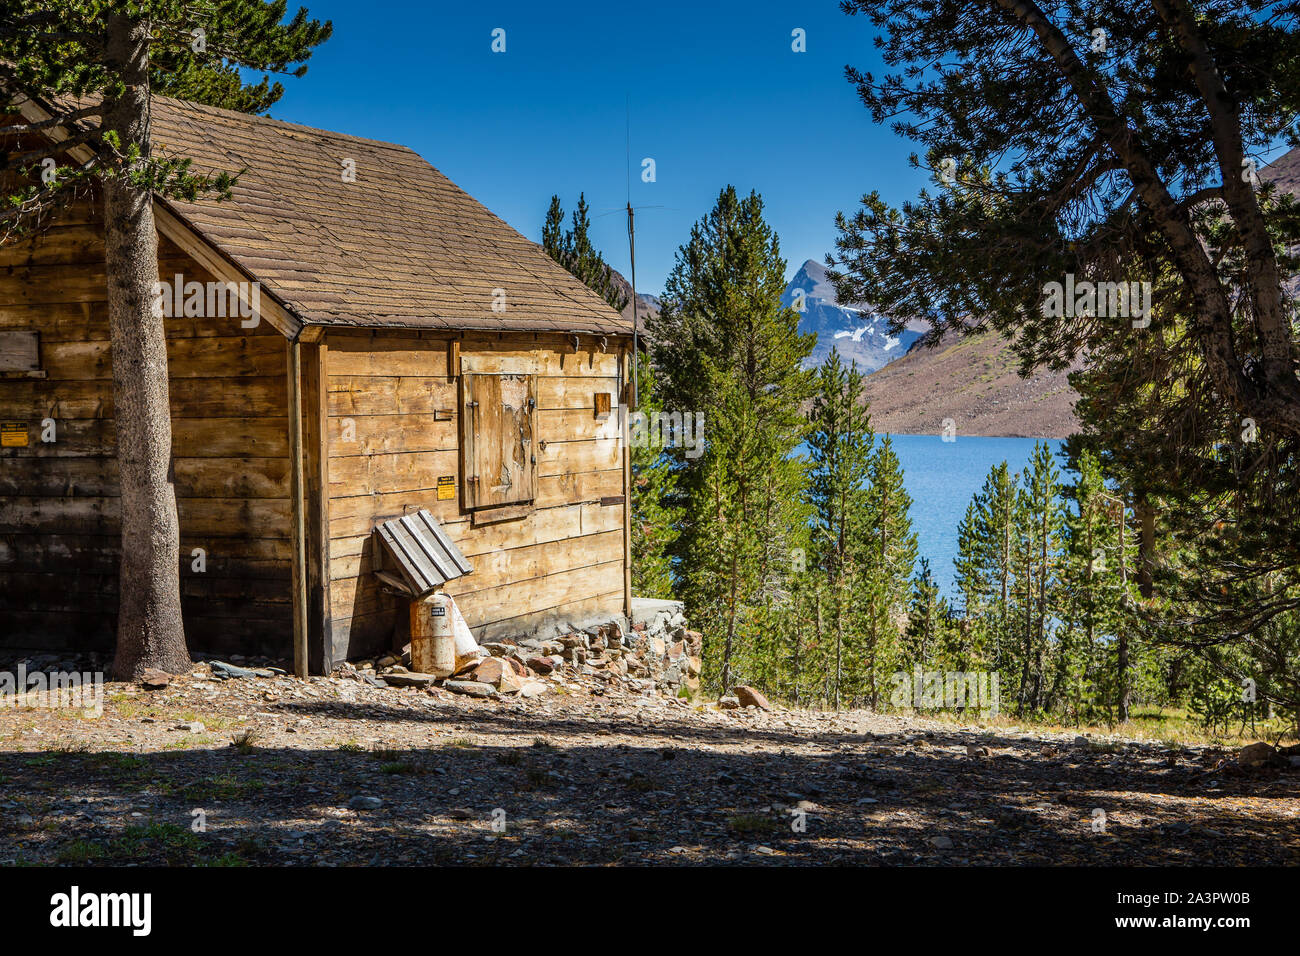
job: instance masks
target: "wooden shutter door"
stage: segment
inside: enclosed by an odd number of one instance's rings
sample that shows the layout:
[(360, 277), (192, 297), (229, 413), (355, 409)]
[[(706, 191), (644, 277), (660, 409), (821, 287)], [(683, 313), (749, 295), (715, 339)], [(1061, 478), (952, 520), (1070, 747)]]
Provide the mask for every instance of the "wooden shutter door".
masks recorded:
[(465, 480), (465, 499), (470, 509), (531, 502), (536, 496), (535, 426), (536, 406), (535, 376), (530, 374), (503, 374), (465, 373), (462, 378), (465, 401), (462, 441), (463, 472)]

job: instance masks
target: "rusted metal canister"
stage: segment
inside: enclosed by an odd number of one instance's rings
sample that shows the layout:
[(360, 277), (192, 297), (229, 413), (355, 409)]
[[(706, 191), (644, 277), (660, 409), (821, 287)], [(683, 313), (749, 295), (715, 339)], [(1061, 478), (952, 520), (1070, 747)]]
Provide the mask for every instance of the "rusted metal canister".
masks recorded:
[(416, 672), (432, 674), (439, 677), (451, 676), (457, 668), (452, 620), (449, 609), (450, 599), (440, 591), (426, 598), (410, 604), (411, 626), (411, 669)]

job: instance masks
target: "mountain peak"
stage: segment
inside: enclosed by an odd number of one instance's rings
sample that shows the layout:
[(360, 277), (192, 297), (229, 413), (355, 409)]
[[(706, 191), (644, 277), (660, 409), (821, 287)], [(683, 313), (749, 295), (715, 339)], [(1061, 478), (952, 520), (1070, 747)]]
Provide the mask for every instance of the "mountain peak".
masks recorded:
[(815, 260), (810, 259), (805, 261), (790, 281), (787, 289), (802, 289), (808, 299), (817, 299), (831, 305), (837, 304), (834, 287), (828, 282), (825, 266)]
[(905, 353), (917, 336), (915, 332), (905, 331), (898, 335), (890, 335), (886, 319), (861, 306), (842, 306), (838, 304), (834, 288), (827, 278), (826, 268), (819, 262), (809, 259), (796, 272), (782, 295), (782, 303), (800, 310), (799, 331), (817, 333), (817, 343), (809, 360), (810, 365), (820, 364), (834, 345), (846, 360), (865, 372), (873, 371)]

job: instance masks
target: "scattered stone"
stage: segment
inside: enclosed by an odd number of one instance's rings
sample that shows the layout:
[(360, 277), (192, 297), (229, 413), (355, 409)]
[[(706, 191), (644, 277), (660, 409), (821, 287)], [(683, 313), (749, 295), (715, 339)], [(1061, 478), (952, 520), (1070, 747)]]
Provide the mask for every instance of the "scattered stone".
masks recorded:
[(443, 687), (451, 692), (479, 698), (488, 698), (496, 695), (496, 688), (490, 684), (469, 680), (452, 680), (444, 682)]
[(523, 684), (521, 677), (507, 659), (496, 657), (490, 657), (480, 662), (473, 672), (472, 679), (477, 682), (494, 686), (502, 693), (514, 693), (520, 690)]
[(355, 810), (375, 810), (381, 808), (383, 804), (382, 799), (378, 797), (362, 795), (356, 795), (348, 803), (349, 808)]
[(272, 677), (276, 675), (276, 669), (267, 668), (251, 669), (240, 667), (217, 660), (209, 661), (213, 677), (219, 679), (243, 679), (259, 677)]
[(458, 661), (458, 665), (453, 675), (455, 677), (461, 677), (469, 674), (476, 670), (480, 663), (480, 659), (476, 657), (471, 659), (468, 659), (463, 662)]
[(140, 681), (141, 686), (147, 690), (158, 690), (166, 688), (171, 680), (171, 675), (164, 671), (153, 668), (149, 668), (144, 671), (141, 676)]
[(527, 659), (527, 666), (537, 673), (544, 676), (552, 673), (557, 666), (549, 656), (536, 655)]
[(433, 685), (439, 678), (432, 674), (406, 671), (396, 671), (387, 672), (383, 677), (383, 681), (390, 686), (407, 687), (427, 687)]
[(523, 688), (525, 683), (525, 679), (515, 672), (513, 668), (507, 666), (502, 672), (496, 686), (499, 693), (504, 694), (518, 694)]
[(953, 841), (947, 836), (941, 835), (929, 838), (928, 842), (937, 849), (945, 850), (953, 847)]

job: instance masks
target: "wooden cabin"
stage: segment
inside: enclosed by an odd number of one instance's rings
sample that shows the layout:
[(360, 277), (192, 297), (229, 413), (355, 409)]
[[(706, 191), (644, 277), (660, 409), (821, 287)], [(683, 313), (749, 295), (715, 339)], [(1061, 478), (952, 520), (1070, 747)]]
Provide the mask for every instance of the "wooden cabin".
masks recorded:
[[(375, 575), (381, 560), (372, 529), (385, 520), (427, 508), (474, 568), (446, 586), (480, 640), (527, 633), (550, 621), (605, 619), (630, 610), (628, 463), (621, 402), (630, 371), (631, 322), (407, 148), (159, 97), (154, 100), (153, 129), (161, 153), (192, 158), (195, 169), (242, 171), (231, 200), (192, 203), (155, 199), (164, 320), (168, 342), (175, 487), (180, 519), (183, 609), (191, 651), (289, 656), (304, 645), (313, 671), (388, 649), (401, 640), (407, 601)], [(0, 645), (53, 649), (110, 648), (115, 633), (120, 539), (102, 215), (93, 195), (63, 211), (41, 235), (0, 252)], [(20, 105), (28, 120), (49, 114), (30, 99)]]

